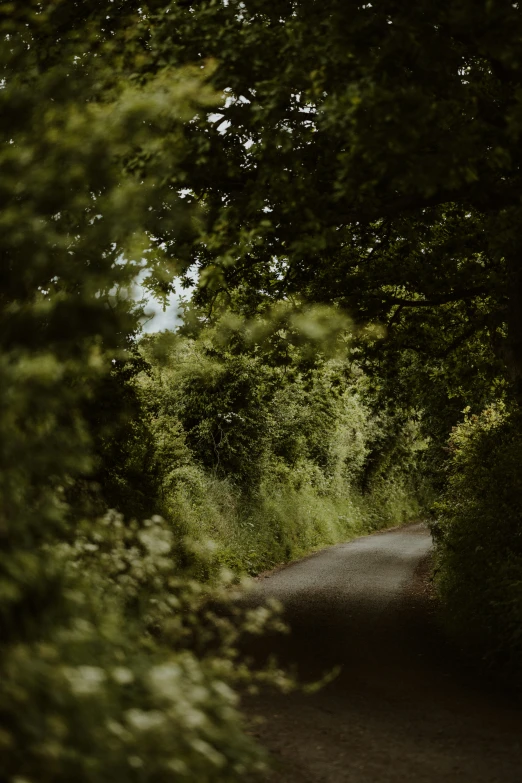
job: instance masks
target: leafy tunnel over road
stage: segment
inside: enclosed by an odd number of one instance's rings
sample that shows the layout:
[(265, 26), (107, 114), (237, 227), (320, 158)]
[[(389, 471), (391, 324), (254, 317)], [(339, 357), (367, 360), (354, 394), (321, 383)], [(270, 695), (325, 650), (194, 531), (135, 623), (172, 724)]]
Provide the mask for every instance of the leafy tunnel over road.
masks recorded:
[(303, 680), (320, 676), (329, 666), (342, 665), (341, 676), (313, 696), (298, 693), (287, 696), (265, 693), (246, 701), (246, 714), (263, 718), (260, 724), (253, 718), (253, 731), (276, 758), (276, 769), (271, 780), (289, 783), (376, 783), (460, 781), (464, 783), (519, 783), (522, 777), (522, 711), (519, 697), (486, 682), (446, 643), (438, 627), (421, 577), (431, 548), (431, 539), (424, 524), (415, 524), (334, 546), (258, 579), (249, 601), (260, 602), (271, 596), (282, 601), (291, 632), (287, 637), (264, 640), (261, 655), (276, 652), (282, 660), (295, 662)]

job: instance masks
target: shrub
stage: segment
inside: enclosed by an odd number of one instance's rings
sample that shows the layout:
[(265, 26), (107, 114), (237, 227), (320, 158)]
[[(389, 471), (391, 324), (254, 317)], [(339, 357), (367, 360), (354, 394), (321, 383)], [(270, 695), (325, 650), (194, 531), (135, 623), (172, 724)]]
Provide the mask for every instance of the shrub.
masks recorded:
[(364, 377), (352, 373), (346, 360), (317, 358), (312, 366), (301, 367), (298, 361), (281, 367), (260, 354), (236, 356), (214, 345), (205, 329), (196, 340), (159, 334), (142, 340), (141, 349), (152, 370), (136, 379), (145, 415), (154, 417), (155, 464), (162, 488), (162, 512), (178, 530), (195, 538), (210, 537), (216, 541), (218, 561), (234, 569), (253, 573), (363, 532), (407, 521), (421, 513), (416, 461), (423, 444), (414, 425), (406, 424), (384, 412), (375, 415), (363, 401)]
[[(247, 666), (238, 660), (238, 643), (242, 633), (261, 633), (267, 628), (282, 629), (274, 611), (229, 609), (226, 615), (216, 605), (231, 606), (234, 595), (226, 589), (231, 579), (226, 573), (204, 586), (199, 579), (202, 561), (210, 559), (201, 545), (182, 544), (163, 519), (156, 517), (141, 524), (126, 524), (121, 516), (112, 511), (96, 524), (84, 524), (72, 542), (45, 546), (45, 559), (61, 583), (65, 604), (61, 623), (56, 623), (36, 641), (22, 642), (4, 649), (0, 695), (2, 722), (0, 738), (3, 754), (3, 771), (9, 781), (93, 781), (109, 779), (117, 781), (183, 781), (213, 783), (245, 780), (264, 768), (263, 754), (244, 732), (233, 685), (255, 681)], [(285, 678), (276, 670), (257, 674), (285, 685)], [(184, 560), (182, 572), (177, 564)]]
[[(132, 499), (136, 511), (148, 501), (128, 484), (141, 474), (133, 463), (133, 441), (142, 439), (133, 390), (112, 382), (119, 362), (128, 366), (130, 344), (139, 327), (141, 312), (129, 299), (128, 290), (145, 256), (163, 285), (173, 270), (157, 256), (149, 258), (157, 179), (167, 166), (173, 177), (182, 153), (182, 126), (209, 97), (199, 75), (164, 73), (148, 81), (146, 91), (120, 70), (135, 61), (131, 41), (125, 58), (119, 55), (119, 31), (135, 30), (136, 17), (119, 8), (116, 16), (112, 3), (72, 4), (29, 2), (3, 5), (0, 18), (1, 100), (4, 142), (0, 150), (0, 180), (4, 204), (0, 245), (0, 723), (1, 779), (10, 783), (193, 782), (241, 781), (256, 773), (261, 754), (243, 731), (232, 684), (249, 673), (237, 665), (234, 652), (235, 626), (211, 610), (209, 593), (194, 576), (201, 570), (217, 576), (219, 569), (180, 542), (173, 531), (157, 518), (147, 525), (126, 524), (117, 516), (98, 523), (91, 515), (94, 504), (78, 502), (77, 488), (97, 477), (116, 502)], [(184, 217), (182, 208), (161, 198), (162, 228), (174, 236)], [(178, 465), (183, 458), (183, 444), (172, 427), (169, 446), (156, 439), (156, 452)], [(160, 171), (135, 175), (141, 154), (153, 160), (159, 138), (167, 134)], [(240, 628), (261, 627), (270, 613), (246, 617)], [(117, 416), (121, 407), (132, 410), (127, 430)]]
[(450, 451), (447, 488), (438, 508), (436, 581), (443, 603), (446, 619), (451, 629), (463, 643), (479, 651), (486, 663), (513, 674), (522, 682), (522, 492), (522, 436), (520, 411), (507, 411), (501, 404), (486, 409), (478, 416), (469, 416), (453, 432), (449, 445)]

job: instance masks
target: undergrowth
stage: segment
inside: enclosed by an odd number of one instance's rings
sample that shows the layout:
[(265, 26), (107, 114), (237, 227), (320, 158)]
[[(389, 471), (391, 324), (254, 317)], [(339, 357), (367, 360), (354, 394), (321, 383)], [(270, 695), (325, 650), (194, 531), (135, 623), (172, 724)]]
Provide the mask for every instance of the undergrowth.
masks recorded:
[(522, 511), (522, 441), (520, 411), (509, 411), (499, 403), (485, 410), (478, 416), (468, 416), (454, 431), (451, 439), (447, 489), (441, 501), (437, 504), (438, 516), (435, 533), (437, 543), (436, 566), (436, 582), (441, 599), (444, 619), (452, 635), (496, 674), (500, 674), (522, 685)]
[(137, 378), (136, 386), (154, 434), (154, 470), (160, 478), (158, 509), (182, 536), (213, 540), (218, 561), (237, 572), (255, 573), (306, 554), (311, 550), (381, 528), (406, 522), (419, 517), (425, 492), (416, 462), (424, 444), (412, 422), (398, 422), (389, 412), (374, 413), (363, 401), (364, 376), (336, 360), (323, 360), (311, 369), (272, 367), (264, 358), (218, 352), (204, 340), (174, 339), (158, 361), (155, 353), (163, 335), (143, 340), (142, 353), (151, 366)]

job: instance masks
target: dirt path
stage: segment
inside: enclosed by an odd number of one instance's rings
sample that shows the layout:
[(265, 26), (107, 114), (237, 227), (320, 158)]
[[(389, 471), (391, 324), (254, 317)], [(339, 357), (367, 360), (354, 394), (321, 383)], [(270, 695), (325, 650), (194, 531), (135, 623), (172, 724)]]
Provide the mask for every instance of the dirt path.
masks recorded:
[(273, 595), (283, 602), (292, 633), (285, 640), (267, 639), (262, 655), (276, 650), (283, 659), (295, 661), (302, 677), (311, 680), (329, 667), (340, 664), (343, 672), (334, 682), (313, 696), (265, 694), (244, 704), (248, 716), (261, 715), (264, 722), (252, 729), (277, 760), (277, 770), (270, 780), (280, 783), (457, 783), (522, 783), (522, 707), (519, 699), (486, 683), (446, 646), (436, 626), (420, 576), (430, 549), (430, 537), (424, 525), (413, 525), (332, 547), (258, 580), (253, 600), (258, 601)]

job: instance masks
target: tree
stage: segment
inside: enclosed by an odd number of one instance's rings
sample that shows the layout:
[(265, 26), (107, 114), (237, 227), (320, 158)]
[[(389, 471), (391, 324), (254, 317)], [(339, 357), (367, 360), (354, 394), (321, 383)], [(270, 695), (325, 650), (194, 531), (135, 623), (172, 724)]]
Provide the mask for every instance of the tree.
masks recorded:
[[(186, 131), (193, 154), (199, 161), (183, 184), (205, 208), (205, 231), (191, 255), (204, 270), (199, 299), (210, 303), (220, 292), (243, 286), (250, 308), (269, 298), (285, 298), (298, 292), (313, 300), (338, 302), (361, 320), (379, 320), (427, 358), (427, 349), (442, 358), (480, 339), (485, 366), (502, 364), (517, 396), (522, 388), (522, 271), (519, 233), (521, 185), (519, 136), (522, 130), (520, 41), (522, 36), (522, 14), (517, 3), (436, 2), (425, 0), (410, 6), (387, 0), (378, 4), (329, 0), (319, 5), (312, 0), (289, 0), (272, 5), (256, 0), (180, 3), (149, 15), (148, 72), (161, 63), (199, 63), (213, 57), (218, 63), (211, 82), (225, 94), (221, 105)], [(189, 268), (187, 244), (178, 241), (169, 244), (169, 252)]]
[[(522, 131), (522, 9), (513, 0), (422, 0), (415, 2), (344, 0), (281, 0), (213, 0), (172, 4), (166, 14), (151, 14), (150, 67), (156, 62), (196, 63), (212, 57), (218, 62), (212, 83), (225, 94), (221, 105), (186, 131), (189, 145), (202, 162), (182, 184), (205, 209), (204, 234), (196, 245), (173, 242), (168, 248), (174, 257), (198, 262), (200, 286), (195, 299), (211, 313), (218, 299), (230, 299), (241, 313), (261, 311), (275, 300), (300, 298), (344, 307), (358, 323), (379, 322), (386, 327), (387, 339), (357, 345), (358, 360), (370, 363), (378, 391), (404, 408), (421, 410), (426, 431), (432, 436), (431, 466), (444, 455), (446, 494), (442, 507), (440, 558), (441, 589), (449, 615), (459, 620), (472, 609), (486, 648), (500, 650), (520, 665), (520, 546), (519, 412), (522, 401), (522, 163), (520, 139)], [(447, 437), (466, 407), (484, 415), (459, 454), (447, 454)], [(492, 432), (481, 430), (491, 403), (505, 398), (509, 412)], [(464, 424), (454, 435), (453, 445), (469, 430)]]
[[(230, 683), (245, 670), (233, 663), (237, 628), (209, 610), (209, 594), (188, 569), (180, 575), (175, 554), (181, 545), (161, 518), (125, 524), (116, 512), (98, 520), (72, 512), (70, 485), (93, 472), (100, 438), (115, 436), (108, 416), (99, 410), (111, 376), (122, 376), (142, 314), (127, 290), (144, 263), (159, 294), (173, 272), (169, 260), (156, 251), (150, 239), (160, 220), (173, 233), (190, 218), (179, 198), (160, 191), (161, 169), (153, 164), (159, 141), (168, 136), (161, 158), (169, 169), (183, 159), (183, 126), (213, 99), (200, 74), (163, 69), (148, 80), (146, 91), (131, 82), (133, 57), (140, 53), (127, 38), (123, 63), (108, 19), (115, 10), (112, 2), (72, 3), (57, 2), (0, 3), (0, 106), (2, 113), (0, 169), (0, 709), (1, 779), (63, 783), (70, 781), (235, 781), (255, 772), (260, 756), (251, 739), (244, 734)], [(125, 16), (124, 38), (133, 17)], [(144, 158), (149, 163), (146, 174), (139, 168)]]

